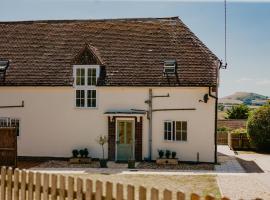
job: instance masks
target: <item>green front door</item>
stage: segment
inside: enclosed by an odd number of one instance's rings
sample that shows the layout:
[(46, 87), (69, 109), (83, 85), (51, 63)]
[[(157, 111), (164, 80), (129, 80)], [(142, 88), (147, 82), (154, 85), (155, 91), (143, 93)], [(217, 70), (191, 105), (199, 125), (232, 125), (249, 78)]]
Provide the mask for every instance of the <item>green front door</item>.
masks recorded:
[(133, 140), (134, 134), (134, 121), (132, 120), (118, 120), (117, 123), (117, 138), (116, 142), (117, 150), (116, 148), (117, 154), (117, 161), (126, 161), (129, 159), (133, 159), (133, 144), (134, 138)]

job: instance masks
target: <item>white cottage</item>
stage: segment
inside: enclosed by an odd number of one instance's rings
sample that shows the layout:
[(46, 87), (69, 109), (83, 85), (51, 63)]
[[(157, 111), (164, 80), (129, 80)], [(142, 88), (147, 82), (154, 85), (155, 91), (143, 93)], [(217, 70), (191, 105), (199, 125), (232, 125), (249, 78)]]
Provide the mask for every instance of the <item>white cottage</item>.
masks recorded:
[(133, 155), (136, 160), (150, 159), (155, 160), (158, 156), (158, 149), (175, 151), (179, 160), (184, 161), (216, 162), (216, 127), (218, 72), (220, 61), (183, 23), (177, 16), (171, 18), (113, 19), (103, 20), (72, 20), (44, 21), (0, 22), (0, 118), (4, 120), (10, 118), (19, 120), (19, 130), (17, 139), (19, 156), (28, 157), (70, 157), (72, 149), (88, 148), (92, 157), (97, 158), (102, 156), (102, 151), (96, 140), (99, 135), (108, 135), (106, 154), (109, 160), (124, 161)]

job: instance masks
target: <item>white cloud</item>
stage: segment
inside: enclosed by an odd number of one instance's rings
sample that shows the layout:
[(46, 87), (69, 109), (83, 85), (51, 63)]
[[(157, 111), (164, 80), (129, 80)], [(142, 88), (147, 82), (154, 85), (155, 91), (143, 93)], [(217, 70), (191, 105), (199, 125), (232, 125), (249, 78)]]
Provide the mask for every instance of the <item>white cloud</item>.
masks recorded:
[(238, 83), (249, 82), (254, 81), (254, 79), (245, 77), (241, 78), (235, 81)]
[(264, 79), (256, 81), (256, 83), (254, 84), (261, 86), (268, 86), (269, 85), (270, 87), (270, 79)]

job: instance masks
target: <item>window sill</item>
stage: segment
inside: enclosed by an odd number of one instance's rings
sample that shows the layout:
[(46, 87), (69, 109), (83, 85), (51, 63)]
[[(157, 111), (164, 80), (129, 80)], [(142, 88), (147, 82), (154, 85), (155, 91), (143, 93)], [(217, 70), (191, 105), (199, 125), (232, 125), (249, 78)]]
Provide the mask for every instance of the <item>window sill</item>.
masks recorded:
[(98, 110), (98, 107), (74, 107), (75, 110)]
[(183, 140), (177, 141), (163, 140), (163, 142), (168, 143), (188, 143), (188, 141), (186, 141), (188, 140), (184, 141)]

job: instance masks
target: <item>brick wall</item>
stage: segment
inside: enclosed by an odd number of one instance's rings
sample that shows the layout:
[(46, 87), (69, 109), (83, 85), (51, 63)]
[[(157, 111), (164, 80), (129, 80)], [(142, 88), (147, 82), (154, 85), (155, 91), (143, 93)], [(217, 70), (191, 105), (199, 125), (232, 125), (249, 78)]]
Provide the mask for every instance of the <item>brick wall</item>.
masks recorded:
[(141, 116), (139, 119), (137, 118), (135, 126), (135, 157), (136, 161), (141, 161), (142, 159), (142, 134), (143, 120)]
[(218, 129), (220, 127), (227, 127), (231, 129), (245, 128), (246, 126), (247, 120), (230, 119), (225, 119), (223, 120), (218, 120), (217, 125)]

